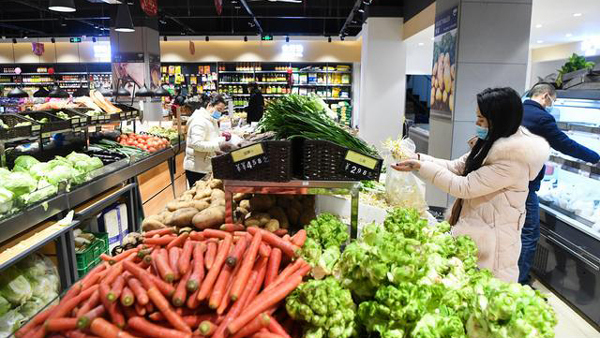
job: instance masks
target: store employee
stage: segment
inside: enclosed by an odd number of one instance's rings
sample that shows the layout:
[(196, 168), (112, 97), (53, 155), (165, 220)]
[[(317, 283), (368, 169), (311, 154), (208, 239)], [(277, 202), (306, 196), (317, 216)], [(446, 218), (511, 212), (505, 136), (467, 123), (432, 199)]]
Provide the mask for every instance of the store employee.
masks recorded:
[[(596, 163), (600, 160), (600, 156), (595, 152), (571, 139), (559, 129), (553, 116), (549, 113), (556, 98), (556, 90), (552, 84), (540, 83), (532, 88), (530, 92), (531, 99), (527, 100), (523, 103), (524, 111), (522, 125), (533, 133), (545, 138), (552, 148), (562, 153), (590, 163)], [(526, 203), (526, 219), (522, 231), (522, 246), (519, 261), (519, 282), (523, 284), (529, 283), (529, 273), (540, 235), (539, 214), (539, 200), (536, 192), (540, 189), (540, 185), (545, 173), (545, 167), (534, 180), (530, 182), (528, 195)]]

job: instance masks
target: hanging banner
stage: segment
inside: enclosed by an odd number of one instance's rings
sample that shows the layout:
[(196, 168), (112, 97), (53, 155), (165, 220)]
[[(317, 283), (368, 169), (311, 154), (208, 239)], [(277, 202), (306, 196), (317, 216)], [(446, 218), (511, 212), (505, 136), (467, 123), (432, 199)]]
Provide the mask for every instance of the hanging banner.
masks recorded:
[(142, 9), (148, 16), (152, 16), (153, 17), (157, 15), (157, 0), (140, 0), (140, 5)]
[(190, 40), (189, 43), (189, 50), (191, 55), (194, 55), (195, 53), (195, 46), (194, 42)]
[(222, 14), (222, 0), (214, 0), (214, 2), (217, 14), (220, 15)]
[(44, 43), (34, 42), (32, 44), (32, 50), (35, 55), (40, 56), (44, 54), (45, 50)]
[(431, 92), (431, 114), (451, 119), (454, 108), (456, 65), (456, 54), (458, 23), (458, 6), (446, 11), (436, 17), (434, 35), (434, 45)]

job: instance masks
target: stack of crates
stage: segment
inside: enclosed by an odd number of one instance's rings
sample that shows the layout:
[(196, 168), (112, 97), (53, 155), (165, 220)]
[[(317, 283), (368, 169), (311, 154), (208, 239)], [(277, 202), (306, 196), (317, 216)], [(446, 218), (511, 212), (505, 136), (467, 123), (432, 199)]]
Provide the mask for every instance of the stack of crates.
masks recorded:
[(108, 233), (91, 233), (96, 237), (92, 243), (81, 253), (76, 253), (76, 257), (78, 274), (79, 278), (84, 276), (92, 269), (101, 262), (100, 255), (104, 253), (108, 254), (109, 250)]

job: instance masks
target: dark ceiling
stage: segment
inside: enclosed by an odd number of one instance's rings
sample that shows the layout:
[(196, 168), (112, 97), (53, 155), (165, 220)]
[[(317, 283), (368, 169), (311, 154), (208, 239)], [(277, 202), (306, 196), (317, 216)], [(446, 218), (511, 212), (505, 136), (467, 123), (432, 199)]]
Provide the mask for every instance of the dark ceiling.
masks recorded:
[[(365, 6), (362, 0), (303, 0), (300, 4), (269, 0), (223, 0), (223, 9), (221, 15), (217, 14), (213, 0), (158, 0), (158, 28), (161, 36), (188, 35), (255, 35), (259, 33), (259, 25), (264, 33), (276, 35), (300, 35), (337, 36), (342, 32), (352, 37), (360, 32), (362, 21), (369, 16), (402, 16), (405, 3), (410, 12), (434, 1), (430, 0), (363, 0), (372, 4)], [(77, 11), (72, 13), (64, 13), (52, 12), (47, 9), (49, 0), (0, 0), (0, 35), (7, 37), (51, 37), (98, 36), (109, 35), (110, 17), (114, 17), (117, 6), (104, 3), (99, 0), (75, 0)], [(131, 11), (135, 21), (139, 22), (146, 17), (140, 8), (139, 0), (129, 0)], [(255, 22), (244, 5), (244, 1), (255, 18)], [(359, 7), (366, 8), (365, 14), (358, 12)]]

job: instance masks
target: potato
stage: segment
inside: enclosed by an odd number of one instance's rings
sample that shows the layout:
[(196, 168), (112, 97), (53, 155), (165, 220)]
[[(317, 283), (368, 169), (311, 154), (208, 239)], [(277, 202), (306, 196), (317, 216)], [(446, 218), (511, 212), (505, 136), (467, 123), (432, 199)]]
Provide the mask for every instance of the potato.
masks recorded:
[(270, 215), (267, 213), (257, 213), (255, 216), (255, 217), (259, 222), (259, 226), (263, 227), (272, 219)]
[(192, 224), (192, 220), (197, 213), (199, 213), (197, 209), (192, 207), (179, 209), (173, 213), (171, 221), (169, 225), (175, 226), (182, 227), (190, 226)]
[(192, 224), (199, 229), (203, 229), (215, 227), (220, 225), (225, 222), (225, 207), (210, 207), (194, 215), (192, 220)]
[(204, 198), (209, 197), (211, 196), (212, 190), (210, 187), (206, 187), (199, 191), (197, 190), (196, 194), (194, 197), (195, 200), (200, 200)]
[(259, 227), (260, 225), (260, 221), (255, 217), (251, 216), (244, 221), (244, 225), (247, 227)]
[(299, 218), (300, 216), (300, 212), (296, 209), (292, 207), (290, 207), (286, 209), (286, 213), (290, 224), (295, 226), (298, 225)]
[(141, 230), (145, 232), (148, 231), (162, 229), (167, 227), (166, 225), (159, 221), (154, 218), (153, 218), (147, 217), (149, 218), (144, 219), (141, 225)]
[(271, 217), (275, 219), (279, 222), (279, 227), (286, 229), (289, 228), (289, 221), (287, 216), (285, 212), (282, 207), (276, 206), (269, 209), (268, 212)]
[(200, 181), (196, 181), (196, 182), (192, 188), (190, 189), (194, 189), (196, 192), (197, 193), (205, 189), (208, 185), (209, 184), (205, 181), (201, 180)]
[(233, 200), (238, 203), (243, 200), (251, 198), (249, 194), (241, 193), (235, 193), (233, 196)]
[(213, 180), (209, 181), (209, 187), (213, 189), (223, 189), (223, 181), (218, 179), (211, 179)]
[(169, 201), (166, 206), (168, 210), (172, 212), (177, 210), (179, 205), (179, 202), (177, 201)]
[(265, 229), (270, 232), (274, 232), (280, 228), (280, 225), (278, 220), (276, 219), (272, 219), (266, 224), (265, 225)]
[(307, 210), (300, 215), (298, 223), (303, 226), (309, 225), (311, 221), (316, 218), (316, 214), (314, 210)]
[(210, 196), (211, 200), (221, 199), (225, 199), (225, 193), (223, 190), (219, 189), (213, 189)]
[(210, 206), (212, 207), (217, 206), (221, 206), (225, 207), (226, 204), (226, 200), (224, 199), (218, 199), (214, 200), (211, 200)]
[(265, 211), (269, 209), (274, 205), (275, 201), (271, 196), (265, 195), (254, 195), (250, 200), (250, 210), (255, 211)]
[(431, 104), (433, 105), (435, 103), (436, 89), (437, 88), (433, 87), (431, 89)]
[(168, 211), (164, 211), (161, 213), (163, 221), (162, 223), (165, 224), (170, 224), (172, 220), (173, 214), (173, 212)]
[(200, 200), (202, 201), (193, 201), (192, 204), (193, 202), (192, 206), (199, 211), (201, 211), (210, 207), (210, 203), (206, 202), (208, 201)]
[(437, 101), (441, 101), (442, 99), (442, 93), (441, 89), (438, 88), (436, 92), (435, 100)]
[(239, 219), (244, 219), (249, 213), (250, 212), (246, 209), (238, 207), (234, 212), (234, 215), (236, 219), (241, 220)]
[(247, 209), (245, 210), (251, 211), (250, 204), (250, 200), (243, 200), (239, 202), (239, 207), (242, 208)]
[(195, 195), (185, 193), (178, 199), (183, 202), (188, 202), (193, 200), (194, 196)]

